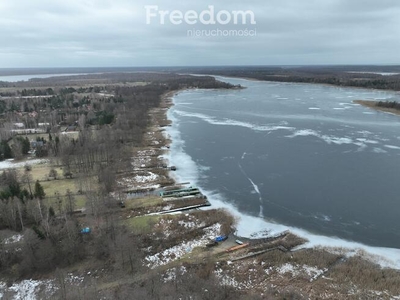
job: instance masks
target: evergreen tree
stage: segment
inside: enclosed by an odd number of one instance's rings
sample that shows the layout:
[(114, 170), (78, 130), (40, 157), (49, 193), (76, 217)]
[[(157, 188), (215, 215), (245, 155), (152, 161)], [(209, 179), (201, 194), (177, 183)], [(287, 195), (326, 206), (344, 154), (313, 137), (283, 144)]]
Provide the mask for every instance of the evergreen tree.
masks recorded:
[(30, 149), (30, 143), (28, 138), (27, 136), (24, 140), (23, 138), (22, 145), (22, 152), (24, 155), (28, 154), (28, 153)]
[(6, 141), (1, 141), (0, 146), (0, 159), (8, 159), (13, 158), (12, 153), (12, 151), (10, 147)]
[(42, 186), (39, 182), (38, 179), (35, 184), (34, 192), (34, 196), (42, 200), (45, 196), (45, 194), (44, 190)]
[(21, 137), (17, 137), (16, 140), (20, 143), (21, 147), (22, 156), (23, 155), (29, 154), (28, 153), (30, 149), (30, 143), (28, 138), (26, 137), (25, 139)]

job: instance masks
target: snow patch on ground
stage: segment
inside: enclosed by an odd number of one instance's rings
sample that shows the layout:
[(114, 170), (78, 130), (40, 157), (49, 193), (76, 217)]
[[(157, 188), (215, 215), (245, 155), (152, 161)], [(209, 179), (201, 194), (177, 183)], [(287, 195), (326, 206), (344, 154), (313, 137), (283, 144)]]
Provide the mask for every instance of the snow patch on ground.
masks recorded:
[(181, 276), (187, 273), (187, 270), (185, 266), (180, 266), (182, 267), (176, 268), (168, 269), (163, 276), (164, 283), (175, 281), (177, 277), (177, 274)]
[(23, 239), (23, 235), (19, 234), (15, 234), (17, 235), (14, 235), (10, 237), (3, 240), (4, 244), (10, 244), (19, 242)]
[(184, 221), (182, 220), (178, 222), (179, 225), (185, 228), (195, 228), (196, 226), (196, 222), (190, 221)]
[(32, 165), (41, 164), (45, 164), (49, 162), (49, 160), (45, 159), (34, 159), (23, 161), (17, 162), (16, 163), (14, 159), (9, 159), (0, 162), (0, 170), (14, 168), (20, 168), (25, 166), (26, 165)]
[[(6, 295), (10, 297), (6, 299), (15, 300), (38, 300), (45, 296), (47, 300), (51, 298), (59, 288), (54, 279), (40, 280), (29, 279), (14, 283), (8, 287), (6, 283), (0, 281), (0, 300)], [(80, 285), (84, 282), (84, 277), (80, 276), (76, 276), (69, 272), (65, 277), (65, 283), (72, 285)]]
[(0, 281), (0, 298), (4, 298), (3, 297), (5, 293), (15, 293), (10, 299), (15, 300), (34, 300), (39, 299), (38, 292), (42, 289), (44, 289), (47, 295), (53, 294), (57, 289), (54, 284), (54, 280), (36, 280), (30, 279), (28, 280), (24, 280), (20, 282), (15, 283), (11, 286), (7, 288), (6, 284)]
[(134, 178), (136, 182), (141, 183), (151, 182), (157, 180), (159, 176), (158, 175), (148, 171), (146, 175), (136, 175)]
[(68, 284), (78, 285), (82, 283), (83, 283), (84, 279), (84, 277), (75, 275), (72, 274), (74, 273), (68, 273), (65, 279), (65, 282), (70, 283)]
[(149, 267), (153, 268), (167, 264), (182, 257), (186, 254), (191, 252), (194, 248), (204, 246), (208, 243), (210, 239), (214, 238), (220, 234), (221, 224), (217, 223), (204, 229), (205, 234), (199, 238), (194, 240), (189, 241), (185, 241), (180, 244), (174, 246), (154, 255), (150, 255), (145, 258), (145, 264)]
[[(222, 268), (218, 268), (213, 272), (218, 279), (220, 284), (227, 286), (231, 286), (239, 290), (252, 290), (256, 287), (265, 289), (266, 285), (267, 277), (263, 278), (259, 275), (257, 271), (254, 267), (257, 263), (256, 260), (238, 264), (233, 264), (228, 261), (228, 265), (230, 265), (230, 271)], [(238, 280), (235, 273), (242, 277)], [(267, 272), (266, 275), (270, 275)]]
[(169, 219), (161, 219), (155, 226), (154, 228), (157, 230), (161, 231), (164, 235), (165, 237), (169, 237), (172, 233), (170, 227), (173, 222), (173, 220)]
[(310, 282), (314, 280), (320, 276), (328, 270), (326, 269), (318, 269), (318, 268), (306, 265), (302, 265), (302, 266), (298, 265), (294, 265), (287, 263), (276, 269), (279, 274), (283, 275), (287, 273), (291, 273), (292, 277), (296, 277), (300, 275), (306, 275), (310, 278)]
[(132, 156), (132, 161), (131, 163), (134, 168), (137, 169), (143, 168), (148, 166), (151, 162), (152, 158), (156, 156), (157, 154), (156, 150), (154, 149), (148, 149), (144, 150), (139, 150), (133, 158)]
[(181, 226), (188, 229), (193, 228), (199, 228), (205, 226), (205, 223), (198, 219), (192, 215), (186, 214), (187, 220), (179, 220), (178, 223)]
[(159, 180), (160, 176), (152, 172), (148, 171), (141, 171), (136, 175), (132, 177), (125, 177), (118, 180), (118, 185), (124, 188), (131, 189), (141, 188), (142, 189), (149, 188), (149, 189), (153, 188), (155, 189), (160, 187), (160, 185), (155, 183)]
[(0, 299), (3, 299), (5, 288), (6, 290), (6, 284), (4, 282), (0, 282)]
[(241, 289), (240, 283), (234, 278), (225, 273), (222, 269), (216, 269), (214, 273), (219, 280), (221, 285), (229, 286), (234, 287), (238, 289)]
[(271, 234), (270, 230), (268, 230), (266, 229), (261, 231), (255, 232), (249, 235), (251, 239), (258, 239), (263, 238), (270, 237), (270, 232)]

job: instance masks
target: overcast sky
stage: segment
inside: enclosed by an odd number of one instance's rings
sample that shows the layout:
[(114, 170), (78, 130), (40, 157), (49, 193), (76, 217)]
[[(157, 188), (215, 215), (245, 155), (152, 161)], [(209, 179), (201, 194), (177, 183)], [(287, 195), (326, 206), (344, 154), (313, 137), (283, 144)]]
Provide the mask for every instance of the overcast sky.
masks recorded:
[[(281, 64), (285, 65), (306, 64), (399, 64), (400, 42), (400, 0), (252, 0), (248, 1), (228, 0), (195, 1), (187, 0), (182, 4), (177, 4), (175, 0), (138, 0), (0, 0), (0, 67), (79, 67), (146, 66), (221, 65), (266, 65)], [(151, 17), (151, 24), (146, 24), (146, 5), (157, 5), (159, 10), (179, 10), (184, 13), (192, 9), (199, 14), (211, 5), (215, 5), (215, 14), (222, 10), (230, 12), (240, 10), (254, 12), (256, 24), (238, 24), (190, 25), (183, 22), (179, 25), (170, 24), (168, 16), (164, 25), (160, 24), (159, 18)], [(256, 36), (200, 37), (188, 36), (188, 30), (217, 30), (256, 30)]]

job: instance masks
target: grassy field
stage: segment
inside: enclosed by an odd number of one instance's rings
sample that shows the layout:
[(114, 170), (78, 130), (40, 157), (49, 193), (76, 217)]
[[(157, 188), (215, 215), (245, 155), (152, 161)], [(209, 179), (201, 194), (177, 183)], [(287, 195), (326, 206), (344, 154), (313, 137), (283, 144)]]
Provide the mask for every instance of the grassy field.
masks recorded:
[[(32, 176), (34, 181), (39, 180), (39, 181), (43, 181), (48, 180), (50, 169), (51, 171), (52, 167), (50, 164), (47, 164), (43, 165), (38, 165), (32, 166), (30, 173)], [(63, 172), (62, 168), (56, 167), (54, 167), (58, 174), (58, 178), (62, 178), (63, 176)], [(21, 172), (25, 171), (23, 169), (19, 171)]]
[[(49, 179), (49, 172), (53, 168), (50, 163), (42, 165), (33, 165), (31, 171), (28, 172), (32, 177), (31, 188), (33, 191), (35, 182), (38, 180), (42, 186), (46, 195), (44, 200), (48, 206), (57, 207), (56, 191), (63, 198), (66, 194), (68, 190), (73, 194), (76, 202), (76, 208), (80, 209), (85, 207), (86, 200), (86, 196), (78, 194), (79, 184), (79, 179), (77, 178), (67, 179), (63, 177), (63, 172), (62, 168), (58, 167), (54, 167), (58, 174), (57, 179)], [(21, 175), (26, 171), (23, 167), (18, 169), (19, 174)], [(23, 187), (28, 189), (28, 184)]]
[[(76, 195), (75, 197), (74, 195), (75, 203), (75, 209), (81, 209), (85, 208), (86, 201), (86, 197), (83, 195)], [(53, 207), (53, 209), (56, 209), (58, 207), (57, 198), (55, 197), (47, 197), (44, 199), (44, 203), (49, 207)], [(61, 196), (62, 201), (65, 201), (65, 194), (60, 194)]]
[(76, 180), (72, 179), (62, 179), (58, 180), (45, 181), (41, 182), (41, 186), (42, 185), (47, 196), (54, 196), (57, 192), (62, 195), (66, 195), (65, 194), (69, 189), (73, 194), (77, 193), (76, 184)]
[(155, 223), (161, 218), (165, 217), (167, 216), (157, 215), (153, 215), (151, 216), (143, 216), (131, 218), (123, 221), (123, 223), (129, 227), (134, 233), (139, 234), (147, 234), (151, 233)]
[(136, 198), (130, 199), (126, 201), (126, 207), (129, 209), (133, 209), (137, 208), (144, 207), (156, 206), (162, 204), (163, 202), (162, 198), (157, 196), (147, 196), (149, 197)]

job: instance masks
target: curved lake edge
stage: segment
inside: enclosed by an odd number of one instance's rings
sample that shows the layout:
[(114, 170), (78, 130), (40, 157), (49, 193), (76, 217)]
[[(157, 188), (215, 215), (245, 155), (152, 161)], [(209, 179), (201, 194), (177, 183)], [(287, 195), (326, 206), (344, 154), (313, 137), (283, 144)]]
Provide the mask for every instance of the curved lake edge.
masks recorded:
[[(335, 88), (340, 89), (349, 89), (362, 90), (370, 92), (372, 91), (381, 92), (388, 92), (395, 93), (399, 94), (400, 99), (400, 91), (392, 89), (380, 89), (363, 87), (351, 86), (344, 86), (326, 83), (314, 83), (300, 82), (282, 81), (278, 81), (264, 80), (248, 77), (240, 77), (220, 75), (208, 74), (195, 74), (187, 73), (195, 76), (211, 76), (221, 81), (223, 80), (217, 78), (225, 78), (235, 80), (244, 80), (252, 82), (280, 84), (294, 85), (307, 86), (322, 86)], [(243, 86), (244, 89), (248, 87)]]
[[(210, 192), (202, 189), (204, 194), (207, 195), (210, 202), (213, 208), (224, 208), (237, 217), (241, 219), (238, 226), (238, 235), (251, 239), (251, 235), (248, 231), (248, 224), (255, 224), (259, 226), (259, 232), (269, 230), (277, 234), (287, 230), (300, 237), (310, 241), (297, 249), (311, 248), (319, 250), (337, 253), (339, 252), (348, 257), (356, 256), (372, 263), (376, 263), (382, 267), (396, 269), (400, 269), (400, 249), (370, 246), (355, 242), (338, 238), (314, 234), (300, 228), (292, 227), (270, 222), (264, 219), (246, 214), (241, 212), (233, 205), (221, 200)], [(173, 136), (172, 131), (177, 130), (176, 125), (176, 121), (171, 115), (171, 109), (175, 104), (175, 98), (180, 94), (194, 89), (184, 89), (175, 92), (169, 95), (171, 97), (172, 103), (167, 112), (167, 116), (173, 125), (167, 128), (168, 137), (171, 137), (171, 148), (168, 157), (169, 161), (178, 166), (178, 170), (175, 175), (179, 178), (179, 162), (173, 159), (171, 152), (174, 152), (173, 146), (178, 142)], [(269, 82), (271, 81), (256, 80), (244, 78), (230, 77), (214, 75), (210, 75), (218, 79), (223, 78), (241, 79), (262, 82)], [(283, 84), (297, 84), (313, 86), (322, 84), (296, 83), (292, 83), (288, 82)], [(339, 88), (352, 88), (350, 87), (344, 87), (332, 86)], [(183, 182), (185, 178), (178, 179)]]
[(399, 110), (392, 108), (388, 108), (377, 106), (377, 103), (380, 101), (372, 100), (353, 100), (353, 103), (359, 104), (365, 107), (367, 107), (374, 110), (391, 114), (398, 115), (400, 116), (400, 110)]

